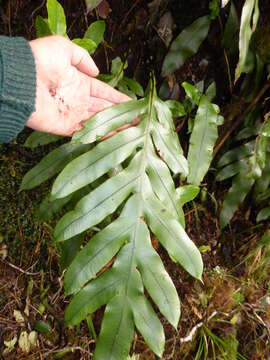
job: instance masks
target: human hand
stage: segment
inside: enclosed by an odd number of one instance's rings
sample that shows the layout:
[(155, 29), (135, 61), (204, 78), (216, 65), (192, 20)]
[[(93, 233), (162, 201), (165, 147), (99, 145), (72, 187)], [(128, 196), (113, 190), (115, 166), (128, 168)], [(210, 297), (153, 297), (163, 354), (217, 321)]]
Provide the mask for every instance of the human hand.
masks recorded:
[(31, 41), (30, 44), (35, 60), (36, 66), (36, 79), (37, 83), (36, 96), (36, 110), (27, 121), (26, 125), (31, 128), (40, 131), (54, 134), (71, 136), (73, 132), (81, 129), (85, 120), (96, 113), (114, 104), (130, 100), (128, 96), (114, 89), (110, 86), (94, 78), (100, 72), (87, 51), (63, 37), (57, 36), (51, 36)]

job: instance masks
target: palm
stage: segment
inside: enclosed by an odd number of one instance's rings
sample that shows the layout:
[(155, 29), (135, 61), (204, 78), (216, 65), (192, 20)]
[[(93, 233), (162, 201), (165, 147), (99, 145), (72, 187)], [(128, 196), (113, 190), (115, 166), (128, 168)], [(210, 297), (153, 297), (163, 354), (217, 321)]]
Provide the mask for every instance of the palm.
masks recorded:
[[(116, 103), (129, 100), (127, 96), (115, 90), (108, 85), (94, 78), (98, 74), (98, 70), (89, 55), (82, 49), (63, 38), (57, 37), (52, 37), (33, 41), (31, 45), (36, 60), (37, 78), (36, 112), (28, 120), (27, 125), (37, 130), (62, 135), (70, 135), (75, 131), (81, 129), (83, 121), (96, 113)], [(55, 54), (53, 60), (51, 54)]]

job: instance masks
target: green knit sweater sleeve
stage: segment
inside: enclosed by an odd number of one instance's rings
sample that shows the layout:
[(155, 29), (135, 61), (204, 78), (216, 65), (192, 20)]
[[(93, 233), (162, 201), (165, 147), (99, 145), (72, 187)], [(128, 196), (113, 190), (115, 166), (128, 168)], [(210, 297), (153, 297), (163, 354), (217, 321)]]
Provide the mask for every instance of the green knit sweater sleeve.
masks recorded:
[(30, 115), (34, 112), (35, 108), (36, 86), (36, 75), (34, 58), (28, 41), (23, 38), (11, 38), (3, 36), (0, 36), (0, 143), (8, 142), (14, 138), (23, 128)]

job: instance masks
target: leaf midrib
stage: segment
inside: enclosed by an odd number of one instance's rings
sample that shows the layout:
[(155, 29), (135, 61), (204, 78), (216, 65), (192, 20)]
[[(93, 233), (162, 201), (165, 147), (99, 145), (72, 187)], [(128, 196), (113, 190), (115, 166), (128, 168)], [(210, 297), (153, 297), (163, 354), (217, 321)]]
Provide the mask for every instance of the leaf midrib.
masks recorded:
[[(101, 205), (111, 197), (117, 193), (122, 190), (133, 182), (137, 180), (138, 179), (140, 175), (138, 176), (137, 176), (131, 180), (123, 186), (119, 188), (101, 201), (88, 211), (75, 219), (71, 222), (65, 227), (62, 230), (61, 228), (61, 233), (63, 233), (71, 226), (76, 222), (83, 218), (83, 217), (87, 216), (94, 210), (99, 206)], [(92, 226), (94, 226), (93, 224)]]
[[(155, 128), (155, 129), (157, 132), (162, 142), (167, 149), (168, 151), (174, 159), (177, 164), (181, 167), (183, 173), (185, 173), (184, 167), (182, 165), (180, 161), (176, 158), (174, 154), (167, 145), (167, 144), (164, 140), (159, 130), (158, 126), (156, 127)], [(172, 146), (174, 146), (173, 143)], [(162, 126), (161, 123), (160, 125)]]
[[(123, 235), (131, 229), (134, 224), (133, 224), (126, 228), (119, 234), (119, 233), (115, 236), (108, 242), (107, 242), (96, 252), (92, 255), (86, 263), (80, 270), (80, 272), (84, 272), (84, 270), (89, 264), (91, 262), (108, 246), (116, 239)], [(93, 278), (93, 275), (91, 275), (92, 276), (82, 284), (80, 284), (80, 288), (82, 286)], [(68, 294), (70, 294), (76, 291), (76, 289), (71, 292), (69, 290)], [(78, 273), (75, 273), (75, 279), (76, 279)], [(73, 278), (73, 282), (77, 281), (75, 280)], [(72, 279), (70, 280), (71, 282), (72, 280)]]
[[(84, 137), (87, 136), (90, 131), (94, 131), (103, 126), (109, 123), (114, 120), (115, 120), (115, 118), (122, 116), (125, 114), (130, 112), (136, 110), (136, 107), (135, 107), (131, 109), (133, 110), (127, 109), (129, 110), (123, 110), (120, 114), (119, 112), (117, 113), (112, 117), (111, 117), (102, 123), (97, 123), (99, 124), (95, 127), (88, 129), (88, 132), (84, 133), (82, 131), (82, 135), (75, 139), (76, 142), (80, 140)], [(139, 100), (137, 100), (137, 104), (135, 103), (138, 107), (138, 108), (140, 107), (137, 105), (141, 105), (141, 101), (143, 106), (143, 101)], [(87, 123), (85, 128), (86, 130), (87, 128)], [(144, 100), (143, 98), (142, 100)], [(99, 117), (99, 114), (98, 115)]]
[(170, 303), (167, 296), (165, 291), (163, 291), (163, 289), (160, 285), (158, 280), (157, 280), (154, 271), (153, 273), (151, 269), (150, 268), (150, 267), (145, 266), (149, 269), (148, 270), (152, 275), (154, 279), (161, 291), (163, 293), (167, 303), (169, 309), (173, 320), (174, 316), (172, 309), (170, 305)]
[(154, 166), (152, 167), (159, 178), (169, 198), (170, 199), (174, 209), (176, 212), (176, 213), (178, 216), (179, 217), (178, 209), (177, 208), (173, 198), (170, 193), (167, 189), (167, 187), (166, 187), (164, 182), (163, 181), (162, 176), (161, 178), (158, 172)]
[[(165, 227), (170, 234), (173, 239), (177, 238), (179, 236), (177, 236), (173, 233), (171, 231), (169, 227), (167, 227), (166, 223), (162, 222), (158, 216), (154, 213), (150, 205), (148, 208), (148, 209), (157, 220), (160, 223)], [(189, 252), (190, 251), (186, 252), (186, 253), (190, 261), (192, 267), (195, 275), (197, 273), (196, 270), (196, 268), (194, 267), (192, 259)], [(179, 248), (179, 245), (177, 241), (174, 241), (175, 245)], [(182, 264), (180, 265), (184, 267)]]
[[(135, 227), (132, 238), (133, 238), (131, 252), (131, 259), (129, 267), (128, 272), (125, 289), (124, 305), (128, 302), (128, 293), (129, 283), (131, 276), (132, 266), (134, 261), (135, 255), (135, 242), (136, 236), (133, 236), (137, 233), (137, 229), (140, 221), (140, 217), (142, 212), (142, 206), (143, 202), (142, 197), (142, 177), (145, 173), (146, 165), (147, 159), (146, 161), (147, 154), (146, 150), (150, 136), (150, 125), (152, 114), (153, 106), (154, 88), (152, 84), (150, 101), (149, 103), (148, 120), (146, 126), (144, 146), (142, 150), (143, 154), (141, 167), (140, 168), (140, 172), (138, 178), (140, 178), (139, 193), (139, 198), (140, 198), (138, 211), (137, 212), (137, 217)], [(117, 330), (114, 335), (112, 344), (110, 349), (114, 349), (113, 348), (115, 344), (115, 340), (118, 335), (119, 330), (123, 315), (124, 306), (122, 307), (121, 318)], [(112, 350), (111, 350), (110, 354), (112, 354)], [(112, 359), (112, 356), (109, 357)]]
[[(194, 179), (196, 180), (198, 176), (198, 174), (200, 167), (199, 165), (201, 157), (200, 155), (202, 152), (204, 141), (205, 140), (208, 128), (208, 117), (209, 109), (210, 108), (206, 107), (206, 113), (204, 117), (205, 119), (203, 123), (204, 123), (203, 136), (201, 137), (200, 146), (199, 150), (198, 155), (196, 158), (196, 167), (192, 167), (196, 170), (194, 178), (193, 177), (193, 183), (196, 184), (197, 182), (198, 181), (194, 181)], [(195, 146), (194, 144), (193, 146)], [(202, 163), (203, 165), (203, 162)]]

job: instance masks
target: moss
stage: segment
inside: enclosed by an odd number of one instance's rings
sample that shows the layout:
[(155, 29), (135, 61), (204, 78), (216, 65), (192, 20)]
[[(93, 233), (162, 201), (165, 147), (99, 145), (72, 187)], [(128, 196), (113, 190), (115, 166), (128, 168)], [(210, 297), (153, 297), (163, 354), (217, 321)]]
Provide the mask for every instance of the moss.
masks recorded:
[[(50, 235), (44, 226), (38, 222), (37, 211), (39, 204), (48, 192), (48, 184), (45, 184), (34, 190), (18, 193), (19, 187), (23, 177), (28, 170), (31, 169), (48, 150), (44, 148), (31, 152), (24, 149), (21, 145), (24, 141), (27, 132), (24, 132), (19, 139), (19, 144), (1, 145), (0, 152), (0, 230), (4, 241), (8, 248), (8, 258), (16, 263), (28, 265), (33, 257), (34, 252), (46, 242), (51, 242)], [(44, 255), (47, 258), (46, 250)]]

